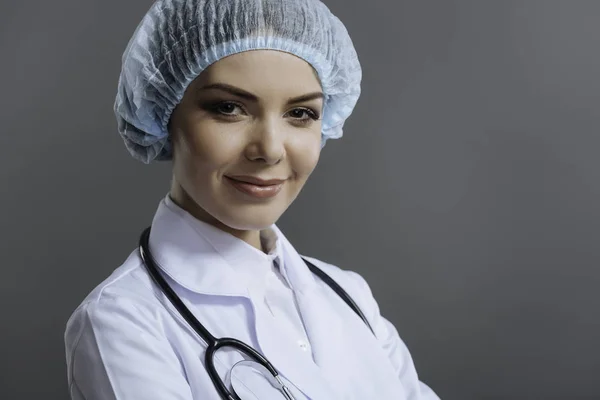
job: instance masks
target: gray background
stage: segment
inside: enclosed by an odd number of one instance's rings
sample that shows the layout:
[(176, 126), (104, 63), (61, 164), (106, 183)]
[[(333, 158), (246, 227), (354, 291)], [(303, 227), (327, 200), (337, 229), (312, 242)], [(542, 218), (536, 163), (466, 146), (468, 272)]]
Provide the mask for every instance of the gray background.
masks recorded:
[[(364, 66), (363, 94), (341, 140), (329, 142), (311, 182), (280, 223), (299, 251), (362, 273), (370, 283), (385, 316), (394, 323), (411, 350), (421, 377), (444, 399), (600, 399), (599, 306), (600, 149), (600, 0), (522, 1), (327, 0), (329, 7), (346, 23)], [(0, 2), (1, 150), (2, 270), (1, 397), (7, 399), (63, 399), (67, 397), (63, 336), (65, 322), (80, 300), (133, 251), (140, 230), (150, 222), (158, 202), (168, 191), (169, 164), (143, 165), (130, 158), (117, 134), (112, 108), (122, 52), (150, 0), (32, 0)]]

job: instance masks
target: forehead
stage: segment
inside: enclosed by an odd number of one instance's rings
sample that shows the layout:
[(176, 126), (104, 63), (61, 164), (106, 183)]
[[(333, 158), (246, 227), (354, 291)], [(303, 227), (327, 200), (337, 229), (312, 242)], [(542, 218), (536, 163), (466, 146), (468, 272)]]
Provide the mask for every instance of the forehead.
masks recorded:
[(203, 71), (197, 79), (197, 83), (201, 85), (216, 83), (226, 83), (260, 95), (260, 93), (283, 93), (287, 96), (300, 95), (307, 93), (322, 90), (317, 73), (309, 63), (299, 57), (285, 52), (273, 50), (254, 50), (235, 54), (224, 58), (216, 62)]

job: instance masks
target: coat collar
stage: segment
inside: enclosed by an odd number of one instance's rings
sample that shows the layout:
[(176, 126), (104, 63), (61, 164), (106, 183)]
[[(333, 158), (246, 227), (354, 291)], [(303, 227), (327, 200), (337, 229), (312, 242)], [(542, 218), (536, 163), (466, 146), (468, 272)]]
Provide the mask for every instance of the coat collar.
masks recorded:
[(273, 259), (277, 259), (282, 274), (292, 288), (299, 290), (307, 285), (314, 284), (315, 280), (308, 268), (277, 226), (271, 225), (271, 235), (265, 235), (264, 239), (275, 246), (270, 254), (265, 254), (240, 239), (209, 224), (200, 221), (173, 202), (168, 194), (161, 201), (153, 219), (149, 242), (151, 252), (158, 265), (167, 275), (184, 288), (199, 293), (209, 295), (237, 296), (250, 297), (250, 290), (254, 293), (264, 293), (265, 276), (271, 271)]

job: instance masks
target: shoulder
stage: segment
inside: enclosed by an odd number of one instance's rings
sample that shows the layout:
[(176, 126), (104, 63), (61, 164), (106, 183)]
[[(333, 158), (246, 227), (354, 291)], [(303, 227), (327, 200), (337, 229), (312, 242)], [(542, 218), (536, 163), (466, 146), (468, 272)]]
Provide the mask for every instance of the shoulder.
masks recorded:
[[(150, 278), (137, 255), (133, 254), (106, 279), (92, 290), (71, 315), (67, 323), (64, 338), (68, 383), (70, 391), (80, 393), (76, 398), (96, 399), (115, 398), (165, 398), (192, 399), (185, 379), (178, 349), (174, 348), (168, 335), (168, 312), (163, 308)], [(147, 368), (138, 368), (141, 364)]]
[(99, 331), (108, 324), (117, 324), (119, 319), (126, 318), (130, 320), (135, 317), (150, 312), (158, 300), (154, 293), (150, 278), (145, 272), (138, 254), (134, 250), (128, 258), (105, 279), (91, 290), (75, 309), (70, 316), (66, 324), (64, 339), (67, 350), (74, 348), (86, 331)]
[(96, 285), (86, 296), (81, 302), (75, 311), (75, 313), (82, 308), (92, 308), (101, 304), (112, 301), (128, 299), (132, 300), (135, 299), (139, 300), (147, 297), (151, 292), (152, 287), (150, 278), (145, 271), (137, 250), (130, 253), (126, 260), (101, 282)]

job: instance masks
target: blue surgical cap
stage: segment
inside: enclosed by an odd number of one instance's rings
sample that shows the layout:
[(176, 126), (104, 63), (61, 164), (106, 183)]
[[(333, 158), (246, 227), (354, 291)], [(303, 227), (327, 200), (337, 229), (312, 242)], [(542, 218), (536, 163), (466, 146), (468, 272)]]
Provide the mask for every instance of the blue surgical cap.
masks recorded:
[(287, 52), (302, 58), (316, 70), (325, 96), (322, 125), (322, 146), (327, 139), (341, 137), (344, 122), (351, 113), (360, 95), (361, 68), (356, 52), (346, 29), (339, 19), (319, 0), (159, 0), (152, 5), (133, 34), (122, 57), (122, 66), (114, 109), (117, 119), (119, 132), (132, 156), (146, 164), (154, 160), (168, 160), (172, 158), (172, 148), (167, 127), (172, 111), (181, 100), (188, 85), (209, 65), (229, 55), (250, 50), (269, 49)]

